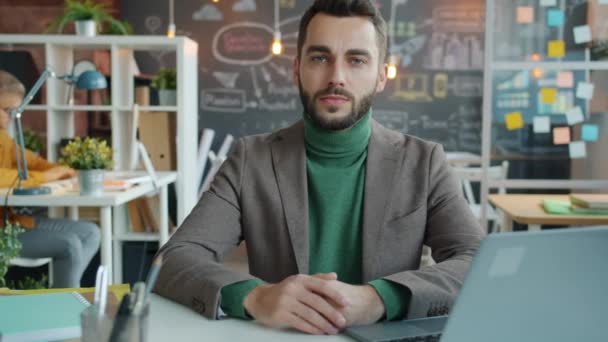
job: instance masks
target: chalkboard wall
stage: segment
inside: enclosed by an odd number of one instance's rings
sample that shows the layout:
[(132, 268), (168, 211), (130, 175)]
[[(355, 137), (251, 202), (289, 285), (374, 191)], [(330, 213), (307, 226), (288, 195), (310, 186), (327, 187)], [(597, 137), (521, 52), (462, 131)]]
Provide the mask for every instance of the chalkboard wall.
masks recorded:
[[(195, 0), (176, 0), (175, 21), (179, 34), (188, 36), (199, 44), (199, 128), (214, 128), (221, 140), (228, 133), (238, 136), (267, 132), (286, 126), (300, 118), (302, 110), (297, 90), (292, 81), (292, 67), (296, 49), (297, 33), (300, 16), (311, 2), (307, 0), (223, 0), (218, 3)], [(398, 78), (389, 82), (383, 93), (378, 95), (373, 105), (375, 118), (390, 128), (442, 143), (447, 150), (480, 151), (484, 5), (482, 0), (453, 1), (449, 0), (377, 0), (376, 4), (390, 25), (390, 52), (400, 56), (400, 69)], [(133, 24), (137, 34), (165, 34), (169, 18), (169, 2), (165, 0), (134, 0), (122, 2), (122, 16)], [(154, 73), (162, 66), (174, 66), (175, 57), (160, 51), (137, 53), (136, 58), (143, 73)], [(275, 26), (280, 28), (285, 52), (280, 56), (270, 55), (269, 50)]]

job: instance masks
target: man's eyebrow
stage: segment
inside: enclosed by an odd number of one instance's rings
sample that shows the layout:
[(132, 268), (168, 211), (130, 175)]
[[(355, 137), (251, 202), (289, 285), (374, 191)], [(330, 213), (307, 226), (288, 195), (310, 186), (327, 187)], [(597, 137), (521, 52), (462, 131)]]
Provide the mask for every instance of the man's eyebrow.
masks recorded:
[(364, 56), (370, 58), (372, 57), (371, 53), (368, 50), (364, 49), (351, 49), (346, 52), (346, 55), (355, 55)]
[(315, 52), (327, 53), (331, 53), (331, 51), (329, 48), (329, 47), (321, 45), (310, 45), (306, 50), (306, 54), (309, 54)]

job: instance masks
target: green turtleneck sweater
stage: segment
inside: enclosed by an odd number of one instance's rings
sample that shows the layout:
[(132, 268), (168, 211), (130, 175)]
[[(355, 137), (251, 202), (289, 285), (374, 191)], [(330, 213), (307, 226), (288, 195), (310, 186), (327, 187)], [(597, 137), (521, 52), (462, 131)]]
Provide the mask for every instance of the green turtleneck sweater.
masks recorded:
[[(362, 284), (362, 278), (362, 214), (366, 167), (367, 148), (371, 132), (371, 111), (351, 128), (341, 131), (327, 131), (319, 128), (305, 115), (304, 124), (307, 161), (310, 254), (309, 261), (309, 274), (336, 272), (340, 281), (351, 284)], [(402, 318), (405, 314), (410, 295), (409, 290), (402, 286), (383, 279), (378, 279), (368, 283), (375, 288), (384, 302), (387, 320)], [(250, 291), (262, 282), (258, 280), (249, 280), (225, 286), (221, 291), (221, 307), (228, 315), (245, 318), (243, 300)]]

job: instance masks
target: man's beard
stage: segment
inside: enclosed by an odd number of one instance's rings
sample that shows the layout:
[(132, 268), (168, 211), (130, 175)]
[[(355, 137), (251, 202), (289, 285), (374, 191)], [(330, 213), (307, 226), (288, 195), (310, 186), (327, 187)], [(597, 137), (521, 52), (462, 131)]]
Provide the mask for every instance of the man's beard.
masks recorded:
[[(364, 115), (368, 113), (371, 107), (373, 97), (375, 96), (375, 89), (363, 96), (359, 102), (355, 101), (354, 95), (344, 89), (337, 87), (330, 87), (316, 92), (312, 98), (308, 93), (304, 91), (301, 81), (298, 82), (300, 98), (305, 112), (315, 124), (322, 129), (335, 131), (342, 130), (352, 127), (355, 123), (359, 121)], [(331, 118), (331, 116), (325, 117), (319, 114), (315, 109), (316, 100), (323, 96), (329, 95), (338, 95), (347, 97), (352, 105), (352, 110), (346, 117), (339, 119)], [(334, 113), (340, 109), (336, 106), (331, 106), (328, 110), (329, 113)]]

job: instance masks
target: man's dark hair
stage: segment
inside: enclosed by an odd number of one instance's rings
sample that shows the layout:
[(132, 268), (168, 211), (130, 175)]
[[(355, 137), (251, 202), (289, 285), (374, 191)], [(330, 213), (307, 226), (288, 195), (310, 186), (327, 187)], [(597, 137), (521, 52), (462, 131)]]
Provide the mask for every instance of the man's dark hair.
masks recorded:
[(321, 13), (338, 17), (367, 17), (374, 26), (376, 34), (377, 45), (379, 49), (379, 58), (381, 62), (385, 61), (387, 49), (387, 26), (385, 21), (376, 7), (368, 0), (316, 0), (301, 18), (298, 37), (298, 58), (301, 57), (302, 48), (306, 39), (307, 29), (310, 22), (315, 15)]

